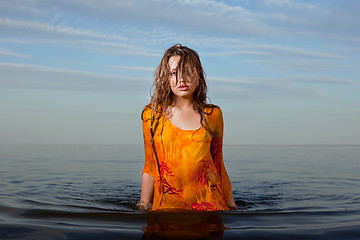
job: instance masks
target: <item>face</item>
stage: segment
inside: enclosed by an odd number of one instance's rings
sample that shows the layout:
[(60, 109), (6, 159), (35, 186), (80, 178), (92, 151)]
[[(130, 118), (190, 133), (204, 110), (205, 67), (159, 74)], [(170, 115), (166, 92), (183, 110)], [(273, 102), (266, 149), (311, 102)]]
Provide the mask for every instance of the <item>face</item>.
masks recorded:
[(195, 77), (186, 76), (184, 77), (180, 75), (177, 69), (178, 64), (181, 57), (179, 56), (171, 56), (169, 60), (170, 73), (171, 73), (169, 80), (170, 85), (172, 93), (177, 97), (186, 98), (193, 98), (193, 94), (197, 87), (198, 87), (199, 83), (198, 79)]

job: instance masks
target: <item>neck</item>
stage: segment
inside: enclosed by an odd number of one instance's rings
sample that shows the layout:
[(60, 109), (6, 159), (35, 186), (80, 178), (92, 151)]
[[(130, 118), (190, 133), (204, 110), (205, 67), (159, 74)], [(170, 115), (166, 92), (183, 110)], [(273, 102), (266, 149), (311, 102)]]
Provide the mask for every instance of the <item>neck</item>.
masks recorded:
[(193, 99), (192, 97), (186, 98), (179, 97), (175, 96), (173, 96), (172, 103), (172, 107), (174, 107), (182, 109), (193, 109)]

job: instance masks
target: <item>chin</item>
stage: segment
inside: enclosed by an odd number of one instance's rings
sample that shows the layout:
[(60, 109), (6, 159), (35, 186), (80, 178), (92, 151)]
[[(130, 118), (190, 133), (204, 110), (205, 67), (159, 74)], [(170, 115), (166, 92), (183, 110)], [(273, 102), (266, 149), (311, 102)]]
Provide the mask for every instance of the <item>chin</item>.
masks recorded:
[(181, 97), (188, 97), (192, 95), (192, 94), (185, 92), (187, 93), (179, 93), (175, 94), (176, 96)]

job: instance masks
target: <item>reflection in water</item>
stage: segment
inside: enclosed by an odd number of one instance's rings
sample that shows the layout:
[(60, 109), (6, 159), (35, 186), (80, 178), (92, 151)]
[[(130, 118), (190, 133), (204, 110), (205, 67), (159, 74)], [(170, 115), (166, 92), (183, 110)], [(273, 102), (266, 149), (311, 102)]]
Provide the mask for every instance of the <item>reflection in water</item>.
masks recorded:
[(178, 212), (158, 211), (156, 212), (152, 211), (147, 214), (147, 225), (144, 230), (143, 239), (184, 239), (188, 240), (193, 239), (222, 239), (225, 228), (219, 215), (215, 212), (191, 212), (185, 211)]

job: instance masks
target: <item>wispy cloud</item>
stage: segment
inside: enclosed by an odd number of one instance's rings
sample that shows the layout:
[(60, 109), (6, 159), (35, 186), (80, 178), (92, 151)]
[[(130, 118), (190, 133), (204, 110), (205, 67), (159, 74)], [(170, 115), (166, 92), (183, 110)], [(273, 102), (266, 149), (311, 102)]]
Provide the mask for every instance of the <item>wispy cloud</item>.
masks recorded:
[(129, 70), (138, 71), (145, 71), (152, 72), (156, 69), (155, 68), (147, 67), (131, 66), (110, 66), (110, 68), (117, 69)]
[(207, 81), (211, 82), (220, 83), (231, 83), (247, 85), (257, 85), (262, 83), (262, 82), (271, 80), (273, 79), (267, 78), (263, 78), (245, 77), (230, 78), (212, 77), (207, 77)]
[(33, 88), (38, 89), (61, 90), (84, 91), (95, 91), (121, 93), (141, 93), (148, 90), (148, 89), (151, 84), (151, 79), (137, 78), (103, 74), (98, 74), (89, 72), (52, 68), (35, 65), (7, 63), (0, 63), (0, 72), (1, 76), (0, 81), (0, 87), (5, 88)]
[(21, 57), (30, 57), (27, 55), (13, 52), (9, 50), (0, 48), (0, 55), (10, 56)]
[[(152, 84), (152, 79), (142, 78), (134, 78), (114, 75), (98, 74), (89, 72), (52, 68), (36, 65), (26, 64), (0, 63), (0, 88), (18, 88), (41, 89), (68, 91), (83, 91), (106, 92), (125, 94), (133, 93), (134, 94), (147, 94)], [(265, 97), (275, 99), (279, 96), (289, 95), (289, 92), (299, 93), (300, 92), (304, 93), (303, 88), (294, 88), (285, 82), (270, 78), (257, 78), (249, 77), (225, 78), (209, 77), (208, 82), (209, 88), (213, 95), (222, 98), (227, 98), (238, 99), (240, 95), (244, 98), (255, 100), (255, 98), (262, 99)], [(131, 67), (131, 69), (137, 70), (141, 67)]]
[(269, 1), (263, 1), (263, 6), (266, 7), (266, 12), (262, 14), (264, 20), (268, 22), (272, 25), (277, 25), (279, 29), (287, 33), (289, 38), (318, 39), (325, 39), (328, 41), (335, 41), (358, 42), (360, 39), (360, 32), (357, 30), (360, 23), (360, 18), (357, 9), (359, 9), (360, 5), (358, 1), (299, 1), (277, 0), (271, 0)]
[(277, 71), (284, 71), (294, 73), (301, 73), (305, 72), (309, 73), (320, 72), (324, 73), (326, 75), (331, 71), (337, 71), (335, 70), (344, 71), (357, 71), (358, 67), (355, 63), (342, 62), (336, 61), (330, 61), (327, 59), (316, 59), (318, 58), (310, 59), (288, 58), (277, 58), (273, 58), (261, 59), (243, 59), (244, 64), (254, 64), (258, 66), (267, 66)]
[(64, 36), (69, 37), (75, 37), (95, 38), (108, 39), (125, 40), (125, 38), (120, 36), (110, 34), (106, 34), (89, 30), (77, 29), (72, 27), (57, 25), (52, 25), (39, 22), (35, 22), (6, 18), (0, 18), (0, 33), (10, 36), (28, 36), (37, 37), (41, 36), (54, 37), (60, 37)]
[[(43, 17), (27, 22), (28, 16), (24, 16), (23, 19), (0, 18), (0, 32), (9, 37), (27, 36), (42, 41), (47, 38), (51, 40), (61, 39), (76, 44), (74, 40), (85, 43), (86, 47), (111, 49), (112, 52), (121, 55), (127, 55), (160, 56), (161, 52), (148, 50), (155, 45), (166, 45), (170, 43), (183, 42), (191, 43), (194, 47), (216, 46), (220, 51), (216, 54), (229, 54), (263, 56), (275, 56), (281, 54), (295, 56), (325, 58), (344, 58), (344, 56), (315, 50), (316, 46), (309, 45), (308, 49), (288, 46), (276, 45), (254, 44), (262, 42), (258, 40), (253, 41), (254, 37), (260, 36), (269, 42), (273, 39), (291, 40), (300, 36), (304, 39), (309, 39), (325, 37), (342, 41), (340, 38), (352, 39), (353, 43), (358, 43), (360, 33), (357, 29), (360, 22), (360, 17), (351, 10), (357, 4), (352, 1), (342, 4), (336, 1), (328, 3), (297, 2), (285, 0), (276, 0), (253, 3), (244, 2), (229, 4), (222, 2), (202, 0), (194, 1), (170, 0), (142, 1), (138, 0), (130, 1), (109, 1), (105, 4), (95, 0), (63, 1), (48, 2), (36, 1), (19, 1), (10, 8), (8, 3), (0, 2), (0, 6), (7, 11), (20, 12), (33, 16), (35, 9), (40, 9), (45, 13), (41, 15), (54, 20), (43, 23)], [(81, 21), (77, 28), (72, 26), (71, 21), (77, 22), (80, 17)], [(138, 50), (136, 46), (142, 46), (149, 48)], [(262, 5), (254, 9), (251, 5)], [(245, 42), (249, 47), (241, 48)], [(339, 17), (337, 11), (344, 12)], [(236, 48), (230, 53), (227, 49)], [(99, 25), (99, 17), (103, 21)], [(255, 45), (250, 46), (249, 41)], [(266, 11), (262, 10), (265, 6)]]
[[(211, 35), (216, 34), (233, 35), (243, 38), (261, 36), (276, 39), (291, 39), (298, 37), (305, 39), (328, 39), (358, 42), (360, 33), (357, 29), (360, 23), (360, 18), (357, 10), (360, 4), (356, 1), (297, 1), (281, 0), (259, 1), (232, 1), (229, 5), (226, 1), (200, 0), (195, 1), (177, 0), (121, 1), (111, 0), (104, 3), (94, 0), (82, 0), (74, 1), (70, 0), (54, 1), (49, 2), (40, 0), (30, 1), (20, 0), (10, 4), (6, 1), (0, 1), (0, 9), (4, 9), (3, 15), (15, 13), (22, 13), (24, 19), (35, 18), (40, 22), (45, 15), (55, 21), (65, 23), (79, 19), (83, 22), (89, 22), (88, 26), (96, 26), (99, 18), (107, 22), (106, 29), (117, 29), (118, 25), (146, 26), (147, 29), (164, 28), (168, 30), (175, 29), (179, 32), (185, 32), (184, 29), (190, 32)], [(60, 31), (71, 34), (94, 35), (103, 34), (96, 32), (79, 32), (75, 29), (67, 29), (66, 24), (54, 25), (60, 27)], [(51, 27), (47, 30), (45, 26), (37, 26), (47, 31), (54, 31)]]
[(76, 40), (74, 41), (70, 41), (69, 44), (74, 45), (90, 48), (96, 50), (101, 51), (105, 51), (112, 54), (121, 55), (147, 56), (152, 57), (161, 57), (160, 51), (157, 51), (153, 49), (148, 49), (134, 45), (125, 43), (111, 42), (107, 41), (103, 41), (81, 40)]
[(360, 80), (356, 80), (343, 78), (322, 77), (306, 76), (295, 76), (291, 78), (293, 79), (292, 80), (299, 82), (315, 83), (330, 84), (341, 84), (352, 85), (359, 84), (360, 82)]
[(250, 36), (257, 35), (262, 36), (268, 34), (272, 35), (275, 29), (255, 16), (252, 12), (240, 6), (231, 6), (221, 2), (201, 0), (195, 1), (184, 1), (180, 0), (176, 1), (163, 0), (149, 1), (133, 0), (135, 1), (109, 1), (105, 4), (95, 0), (85, 0), (74, 1), (64, 0), (55, 2), (31, 1), (33, 2), (19, 1), (23, 4), (17, 4), (13, 6), (13, 11), (24, 9), (27, 5), (29, 10), (37, 7), (43, 10), (44, 14), (51, 16), (56, 8), (58, 12), (68, 13), (68, 15), (80, 16), (96, 24), (95, 19), (100, 16), (104, 19), (108, 20), (111, 27), (120, 24), (126, 19), (125, 25), (130, 21), (136, 24), (143, 24), (145, 21), (150, 27), (154, 25), (167, 26), (171, 28), (174, 26), (180, 26), (179, 31), (183, 28), (182, 26), (202, 32), (216, 31), (225, 32), (231, 32)]
[[(45, 23), (5, 18), (0, 18), (0, 34), (2, 33), (5, 39), (10, 39), (7, 42), (15, 42), (24, 44), (33, 43), (41, 43), (73, 46), (111, 53), (113, 54), (120, 55), (148, 56), (157, 57), (161, 56), (158, 51), (151, 49), (145, 49), (133, 44), (128, 38), (112, 34), (107, 34), (91, 30), (87, 30), (59, 25), (53, 25)], [(5, 55), (10, 55), (11, 52), (0, 48), (0, 54)], [(17, 56), (24, 56), (26, 55), (17, 54)], [(15, 57), (15, 52), (11, 54)], [(18, 38), (22, 36), (22, 40)], [(4, 39), (1, 41), (6, 42)]]
[(259, 49), (264, 49), (270, 51), (275, 55), (282, 54), (290, 55), (307, 57), (314, 58), (332, 58), (343, 59), (348, 57), (327, 53), (325, 53), (317, 51), (308, 50), (303, 48), (295, 47), (289, 47), (277, 45), (257, 45), (253, 46)]
[[(233, 50), (214, 52), (208, 52), (204, 54), (211, 56), (220, 56), (243, 55), (250, 55), (262, 57), (263, 56), (273, 57), (296, 56), (296, 57), (326, 59), (347, 59), (347, 56), (338, 55), (330, 53), (315, 51), (311, 49), (302, 48), (298, 47), (292, 47), (277, 45), (258, 44), (254, 43), (248, 44), (243, 44), (235, 39), (233, 39), (234, 45), (228, 46)], [(224, 42), (229, 42), (231, 39), (224, 39), (223, 38)], [(221, 41), (220, 37), (217, 41)]]

